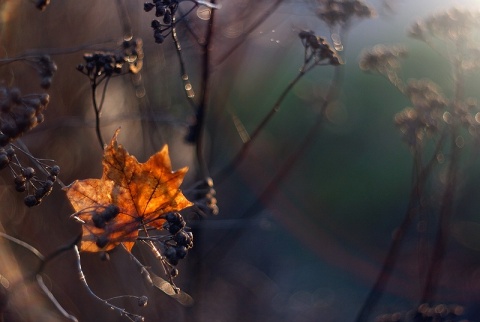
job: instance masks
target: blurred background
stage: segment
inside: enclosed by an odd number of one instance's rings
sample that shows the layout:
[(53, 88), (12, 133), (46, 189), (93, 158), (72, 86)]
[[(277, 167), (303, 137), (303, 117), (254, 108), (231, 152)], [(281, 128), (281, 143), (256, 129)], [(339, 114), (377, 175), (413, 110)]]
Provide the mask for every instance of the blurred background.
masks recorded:
[[(98, 254), (82, 253), (82, 266), (91, 290), (104, 299), (126, 294), (149, 296), (149, 305), (143, 309), (127, 298), (114, 303), (153, 321), (354, 321), (378, 274), (392, 238), (405, 213), (410, 193), (412, 158), (392, 118), (410, 102), (382, 77), (362, 72), (357, 65), (362, 51), (377, 44), (404, 44), (409, 53), (402, 66), (403, 78), (432, 78), (450, 95), (453, 81), (449, 65), (425, 44), (407, 37), (406, 31), (415, 21), (456, 5), (479, 11), (478, 1), (424, 1), (402, 0), (368, 1), (377, 14), (375, 18), (354, 20), (343, 39), (344, 76), (337, 95), (327, 109), (328, 121), (303, 155), (286, 171), (284, 180), (271, 187), (286, 159), (294, 153), (313, 125), (334, 73), (334, 66), (318, 66), (301, 79), (283, 101), (279, 111), (254, 142), (244, 161), (227, 177), (217, 181), (216, 176), (243, 145), (239, 130), (253, 131), (303, 65), (304, 49), (297, 33), (309, 29), (331, 42), (330, 29), (316, 14), (322, 1), (224, 0), (216, 13), (211, 53), (210, 97), (208, 102), (204, 149), (210, 175), (213, 179), (220, 213), (187, 221), (194, 234), (194, 247), (180, 264), (176, 284), (196, 301), (188, 308), (145, 283), (137, 267), (123, 250), (112, 251), (109, 261), (102, 261)], [(4, 0), (0, 1), (1, 19), (1, 58), (40, 53), (49, 53), (59, 68), (48, 91), (50, 99), (44, 122), (21, 139), (35, 157), (54, 160), (61, 168), (60, 178), (66, 185), (78, 179), (100, 178), (102, 152), (97, 141), (89, 80), (75, 69), (86, 52), (116, 48), (129, 27), (134, 38), (143, 39), (144, 65), (140, 74), (111, 78), (106, 93), (101, 122), (103, 138), (108, 142), (117, 128), (122, 127), (118, 141), (142, 162), (168, 143), (174, 169), (190, 167), (182, 189), (187, 192), (200, 178), (194, 146), (184, 140), (196, 111), (186, 98), (177, 53), (171, 37), (156, 45), (150, 23), (154, 15), (143, 10), (143, 1), (52, 1), (42, 13), (29, 0)], [(477, 190), (480, 174), (476, 147), (466, 151), (450, 238), (435, 303), (463, 306), (463, 319), (480, 322), (480, 225)], [(73, 241), (82, 228), (68, 216), (74, 211), (59, 186), (38, 207), (27, 209), (23, 204), (23, 196), (14, 191), (11, 175), (5, 170), (0, 173), (0, 229), (48, 254)], [(419, 246), (423, 241), (431, 246), (437, 218), (428, 218), (429, 228), (419, 232), (417, 219), (409, 231), (390, 280), (370, 318), (417, 308), (422, 285), (419, 275), (428, 255)], [(72, 250), (47, 263), (42, 275), (46, 284), (64, 309), (82, 321), (128, 321), (90, 296), (81, 284)], [(178, 24), (177, 33), (189, 79), (197, 98), (201, 87), (202, 52), (192, 34), (204, 34), (210, 14), (201, 6)], [(26, 282), (12, 294), (5, 321), (65, 321), (34, 282)], [(38, 260), (23, 248), (1, 240), (0, 281), (6, 291), (37, 267)], [(32, 65), (21, 61), (0, 65), (2, 86), (18, 86), (24, 94), (42, 92)], [(133, 254), (160, 274), (161, 268), (145, 247), (135, 246)], [(478, 93), (478, 74), (471, 73), (466, 88), (470, 97)], [(194, 5), (185, 0), (180, 6), (184, 13)]]

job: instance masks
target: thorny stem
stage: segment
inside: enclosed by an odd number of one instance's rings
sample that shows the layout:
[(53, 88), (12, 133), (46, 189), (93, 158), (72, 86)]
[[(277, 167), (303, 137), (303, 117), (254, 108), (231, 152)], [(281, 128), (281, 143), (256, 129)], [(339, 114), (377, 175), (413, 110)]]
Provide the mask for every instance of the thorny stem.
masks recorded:
[(446, 131), (444, 131), (436, 146), (434, 153), (428, 163), (418, 172), (419, 166), (417, 160), (420, 160), (420, 152), (417, 146), (414, 152), (414, 162), (413, 167), (418, 173), (412, 184), (408, 206), (403, 220), (400, 225), (396, 230), (388, 252), (385, 258), (380, 272), (375, 282), (359, 312), (355, 321), (358, 322), (367, 321), (373, 309), (382, 295), (390, 277), (396, 262), (402, 244), (405, 236), (414, 218), (419, 212), (422, 206), (422, 196), (426, 182), (430, 176), (431, 172), (436, 161), (436, 157), (443, 147), (446, 136)]

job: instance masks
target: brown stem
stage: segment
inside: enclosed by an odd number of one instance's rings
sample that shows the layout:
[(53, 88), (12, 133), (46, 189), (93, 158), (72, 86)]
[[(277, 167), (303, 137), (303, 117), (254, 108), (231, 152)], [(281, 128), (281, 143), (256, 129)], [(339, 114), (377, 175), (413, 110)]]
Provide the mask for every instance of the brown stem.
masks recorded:
[(403, 220), (396, 231), (386, 256), (379, 274), (376, 280), (360, 310), (355, 321), (358, 322), (368, 321), (369, 316), (381, 297), (387, 284), (397, 260), (399, 252), (405, 236), (415, 216), (420, 212), (421, 207), (421, 202), (426, 182), (430, 175), (435, 164), (437, 154), (439, 153), (443, 146), (445, 138), (445, 131), (441, 137), (430, 160), (425, 167), (418, 173), (418, 160), (420, 160), (420, 149), (416, 148), (414, 152), (414, 158), (413, 171), (419, 174), (414, 179), (407, 209)]

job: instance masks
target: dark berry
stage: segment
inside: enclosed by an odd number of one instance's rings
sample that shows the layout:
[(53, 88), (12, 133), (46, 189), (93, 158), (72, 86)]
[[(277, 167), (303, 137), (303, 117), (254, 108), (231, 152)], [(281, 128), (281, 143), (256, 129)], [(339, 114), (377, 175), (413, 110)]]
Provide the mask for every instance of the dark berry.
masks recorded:
[(10, 160), (15, 156), (15, 151), (10, 145), (5, 151)]
[(45, 196), (46, 192), (46, 191), (43, 187), (39, 187), (41, 188), (36, 189), (34, 195), (37, 200), (43, 198)]
[(96, 243), (97, 247), (102, 248), (104, 248), (109, 242), (109, 238), (107, 236), (103, 235), (97, 237)]
[(106, 222), (104, 218), (101, 214), (95, 213), (97, 214), (92, 215), (92, 220), (94, 224), (95, 227), (103, 229), (106, 225)]
[(147, 306), (148, 301), (148, 297), (146, 296), (142, 296), (138, 298), (138, 304), (140, 307), (144, 307)]
[(26, 167), (28, 168), (22, 168), (21, 172), (24, 177), (28, 180), (32, 178), (35, 174), (35, 170), (31, 167)]
[(0, 156), (0, 169), (2, 169), (8, 166), (10, 162), (10, 159), (6, 153), (1, 153)]
[(109, 204), (101, 214), (104, 220), (107, 222), (111, 220), (117, 216), (119, 214), (120, 210), (118, 206), (113, 204)]
[(161, 23), (158, 20), (154, 19), (156, 20), (152, 20), (151, 25), (152, 28), (154, 29), (158, 29), (161, 27)]
[(166, 219), (169, 223), (174, 224), (179, 224), (183, 219), (179, 213), (169, 213), (166, 215)]
[(53, 165), (55, 166), (52, 166), (50, 170), (50, 174), (56, 176), (60, 173), (60, 167), (57, 165)]
[(38, 204), (39, 202), (39, 200), (33, 195), (28, 195), (24, 198), (24, 202), (26, 206), (31, 207), (32, 207)]
[(175, 248), (176, 250), (176, 257), (180, 259), (186, 258), (184, 257), (187, 255), (187, 251), (188, 252), (186, 247), (184, 246), (179, 246)]
[(165, 12), (165, 14), (163, 18), (163, 22), (168, 25), (171, 24), (172, 20), (172, 16), (171, 16), (170, 12), (166, 11), (168, 12)]
[(176, 258), (176, 251), (173, 247), (169, 247), (165, 250), (165, 254), (164, 254), (166, 258), (170, 260), (171, 259)]
[(155, 4), (151, 3), (147, 3), (149, 2), (145, 3), (144, 4), (144, 11), (148, 12), (152, 10), (155, 6)]
[(24, 183), (20, 184), (16, 184), (15, 186), (15, 190), (18, 192), (22, 192), (26, 191), (26, 184)]
[(156, 30), (155, 30), (154, 34), (155, 42), (159, 44), (162, 44), (164, 42), (165, 38), (159, 29), (158, 29)]
[(192, 234), (184, 231), (179, 231), (174, 237), (174, 241), (180, 246), (191, 247), (192, 241)]
[(170, 224), (168, 227), (168, 232), (169, 230), (170, 234), (174, 235), (180, 231), (183, 228), (175, 224)]
[(100, 255), (100, 259), (103, 261), (108, 261), (110, 260), (110, 256), (108, 252), (101, 252)]

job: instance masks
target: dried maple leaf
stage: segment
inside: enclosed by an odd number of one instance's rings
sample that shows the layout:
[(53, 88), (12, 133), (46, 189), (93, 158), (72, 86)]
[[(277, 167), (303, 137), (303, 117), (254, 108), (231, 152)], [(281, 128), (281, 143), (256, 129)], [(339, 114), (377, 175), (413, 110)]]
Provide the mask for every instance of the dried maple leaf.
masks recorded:
[(178, 189), (188, 169), (186, 167), (173, 172), (167, 146), (152, 156), (144, 163), (139, 163), (136, 158), (128, 153), (122, 145), (117, 144), (118, 129), (111, 142), (104, 150), (103, 163), (103, 174), (101, 179), (94, 179), (78, 180), (65, 188), (67, 196), (76, 212), (73, 216), (82, 222), (82, 235), (81, 250), (90, 252), (107, 251), (117, 246), (121, 243), (130, 251), (138, 237), (139, 229), (150, 227), (161, 229), (166, 220), (164, 215), (168, 213), (181, 210), (192, 205)]

